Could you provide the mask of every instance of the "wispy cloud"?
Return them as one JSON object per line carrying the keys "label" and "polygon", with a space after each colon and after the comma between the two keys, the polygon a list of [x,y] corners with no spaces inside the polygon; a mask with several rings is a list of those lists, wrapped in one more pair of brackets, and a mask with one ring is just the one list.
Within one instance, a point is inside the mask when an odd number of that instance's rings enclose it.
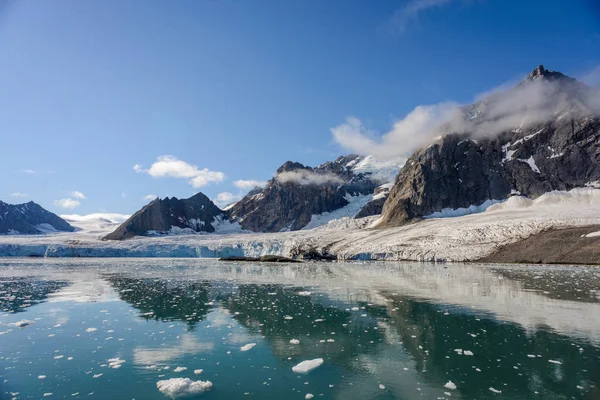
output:
{"label": "wispy cloud", "polygon": [[71,196],[78,199],[86,199],[86,197],[82,192],[78,191],[72,191],[71,193],[70,191],[70,196]]}
{"label": "wispy cloud", "polygon": [[302,185],[311,185],[336,184],[343,183],[342,179],[336,175],[332,174],[320,174],[307,170],[298,169],[300,170],[288,171],[281,172],[275,176],[276,180],[282,183],[296,183]]}
{"label": "wispy cloud", "polygon": [[147,202],[152,201],[158,197],[157,195],[153,194],[149,194],[147,195],[142,197],[142,200],[147,201]]}
{"label": "wispy cloud", "polygon": [[419,15],[431,9],[441,7],[455,1],[456,0],[409,0],[399,9],[395,13],[392,19],[392,21],[397,31],[401,33],[405,31],[410,25],[418,21]]}
{"label": "wispy cloud", "polygon": [[71,214],[61,214],[60,217],[70,222],[83,222],[101,220],[105,220],[114,223],[121,223],[128,219],[131,216],[127,214],[111,213],[92,213],[87,215]]}
{"label": "wispy cloud", "polygon": [[207,168],[201,169],[194,165],[190,164],[171,155],[164,155],[157,158],[157,160],[151,165],[149,169],[144,169],[139,163],[133,166],[134,171],[138,173],[146,173],[153,177],[166,177],[187,179],[190,185],[195,188],[199,188],[213,182],[217,183],[222,182],[225,178],[225,174],[222,172],[208,170]]}
{"label": "wispy cloud", "polygon": [[218,193],[217,198],[212,200],[217,206],[222,207],[232,203],[240,200],[243,197],[240,195],[234,195],[233,193],[227,192],[220,192],[222,193]]}
{"label": "wispy cloud", "polygon": [[81,205],[80,201],[72,199],[73,198],[66,198],[62,199],[53,201],[55,205],[66,209],[72,209],[77,207]]}
{"label": "wispy cloud", "polygon": [[244,190],[249,190],[254,188],[258,186],[259,187],[263,187],[265,186],[267,182],[266,181],[256,180],[237,180],[233,182],[234,186]]}
{"label": "wispy cloud", "polygon": [[[498,90],[489,91],[475,98],[483,102],[477,111],[484,113],[479,117],[470,116],[465,108],[456,102],[444,102],[439,104],[418,106],[403,118],[394,123],[390,131],[380,134],[365,127],[359,119],[351,117],[344,123],[331,129],[334,140],[345,149],[360,154],[367,155],[372,154],[384,159],[392,160],[401,163],[414,151],[429,144],[442,135],[450,132],[459,133],[466,133],[474,137],[492,136],[517,128],[525,128],[549,121],[557,117],[557,113],[571,108],[568,98],[557,86],[558,82],[538,80],[524,85],[519,85],[507,90],[505,86]],[[589,112],[600,114],[600,95],[596,90],[580,94]]]}
{"label": "wispy cloud", "polygon": [[28,194],[19,192],[14,192],[9,196],[16,197],[28,197]]}

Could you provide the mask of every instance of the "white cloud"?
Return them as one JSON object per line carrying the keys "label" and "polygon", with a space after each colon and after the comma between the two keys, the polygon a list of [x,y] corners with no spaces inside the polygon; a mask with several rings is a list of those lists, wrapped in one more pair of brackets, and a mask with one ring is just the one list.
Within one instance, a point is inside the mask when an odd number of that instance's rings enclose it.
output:
{"label": "white cloud", "polygon": [[122,191],[121,196],[124,200],[125,198],[126,200],[127,196],[125,192],[123,192]]}
{"label": "white cloud", "polygon": [[185,333],[180,335],[179,344],[169,347],[163,347],[159,348],[151,347],[137,347],[133,349],[133,363],[139,365],[145,365],[166,364],[181,357],[188,355],[195,355],[199,353],[212,351],[215,345],[211,342],[200,342],[195,336]]}
{"label": "white cloud", "polygon": [[402,119],[394,123],[390,131],[378,137],[376,133],[367,129],[357,118],[349,117],[345,123],[331,129],[332,134],[336,142],[346,149],[358,154],[368,155],[372,154],[384,159],[392,160],[402,163],[412,152],[428,143],[435,137],[440,135],[444,123],[455,120],[460,117],[460,109],[457,103],[447,102],[434,105],[417,107]]}
{"label": "white cloud", "polygon": [[158,196],[154,194],[149,194],[147,195],[143,197],[142,196],[142,200],[147,201],[151,201],[157,198]]}
{"label": "white cloud", "polygon": [[60,207],[68,209],[72,209],[77,207],[81,204],[78,200],[74,200],[71,198],[64,198],[66,199],[57,200],[53,203],[56,205]]}
{"label": "white cloud", "polygon": [[101,220],[106,220],[115,223],[119,223],[123,222],[131,216],[127,214],[111,213],[92,213],[87,215],[71,214],[61,214],[60,217],[70,222],[83,222]]}
{"label": "white cloud", "polygon": [[70,191],[70,196],[71,196],[78,199],[85,199],[86,197],[82,192],[78,191],[72,191],[71,193]]}
{"label": "white cloud", "polygon": [[453,0],[409,0],[396,12],[392,20],[399,32],[403,32],[410,24],[416,22],[420,14],[430,9],[440,7],[452,2]]}
{"label": "white cloud", "polygon": [[21,171],[21,172],[29,174],[35,174],[39,172],[40,171],[38,171],[31,169],[24,169],[22,170]]}
{"label": "white cloud", "polygon": [[309,170],[305,170],[299,169],[300,170],[289,171],[285,171],[280,173],[276,175],[276,180],[282,183],[286,183],[291,182],[303,185],[308,185],[313,184],[317,185],[343,183],[342,179],[336,175],[332,174],[318,174]]}
{"label": "white cloud", "polygon": [[225,174],[222,172],[208,170],[208,168],[200,169],[196,166],[180,160],[173,156],[167,155],[157,157],[157,160],[151,165],[149,169],[143,169],[140,164],[135,164],[133,168],[136,173],[146,173],[154,177],[167,177],[188,179],[188,182],[195,188],[199,188],[213,182],[222,182],[225,178]]}
{"label": "white cloud", "polygon": [[234,186],[244,190],[250,190],[258,186],[259,187],[263,187],[265,186],[267,182],[266,181],[254,180],[237,180],[233,182]]}
{"label": "white cloud", "polygon": [[[467,133],[474,137],[493,136],[509,130],[528,127],[549,121],[557,117],[558,112],[571,108],[566,95],[557,88],[558,83],[541,80],[537,80],[524,85],[518,85],[508,90],[492,90],[476,97],[480,102],[477,111],[482,115],[470,117],[464,107],[454,102],[445,102],[433,105],[418,106],[403,118],[394,123],[390,131],[380,135],[366,128],[358,119],[351,117],[345,123],[331,129],[335,141],[347,150],[364,155],[372,154],[380,158],[402,163],[412,152],[429,144],[442,135],[448,133]],[[596,90],[580,94],[584,103],[581,107],[592,113],[600,113],[600,96]]]}
{"label": "white cloud", "polygon": [[12,195],[10,196],[15,197],[28,197],[28,194],[19,192],[14,192],[10,194]]}
{"label": "white cloud", "polygon": [[213,199],[213,201],[217,206],[222,207],[232,203],[240,200],[243,197],[240,195],[234,195],[233,193],[227,192],[222,192],[217,195],[216,199]]}

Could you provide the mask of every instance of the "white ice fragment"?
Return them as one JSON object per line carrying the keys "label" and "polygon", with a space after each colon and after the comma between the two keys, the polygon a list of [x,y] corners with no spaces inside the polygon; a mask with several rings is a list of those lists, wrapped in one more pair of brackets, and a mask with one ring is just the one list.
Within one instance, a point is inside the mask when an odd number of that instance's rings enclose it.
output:
{"label": "white ice fragment", "polygon": [[309,291],[301,291],[297,293],[300,296],[310,296],[311,294],[311,292]]}
{"label": "white ice fragment", "polygon": [[451,390],[455,390],[457,387],[452,381],[448,381],[444,386],[446,388]]}
{"label": "white ice fragment", "polygon": [[240,348],[241,351],[247,351],[251,349],[255,346],[256,346],[256,343],[250,343],[245,345]]}
{"label": "white ice fragment", "polygon": [[309,393],[305,395],[305,399],[308,400],[313,399],[314,397],[314,395],[310,393]]}
{"label": "white ice fragment", "polygon": [[384,390],[386,388],[385,385],[381,384],[379,384],[379,388],[382,390]]}
{"label": "white ice fragment", "polygon": [[475,354],[472,351],[468,350],[464,350],[463,354],[467,356],[472,356]]}
{"label": "white ice fragment", "polygon": [[97,331],[97,328],[94,328],[90,327],[92,328],[87,328],[86,331],[87,332],[89,333]]}
{"label": "white ice fragment", "polygon": [[294,318],[291,316],[287,315],[283,317],[285,318],[283,319],[287,320],[291,320]]}
{"label": "white ice fragment", "polygon": [[38,379],[45,379],[46,377],[46,375],[40,375],[39,374]]}
{"label": "white ice fragment", "polygon": [[123,363],[125,363],[125,360],[123,360],[118,357],[115,358],[112,358],[107,360],[109,369],[110,368],[116,369],[120,368]]}
{"label": "white ice fragment", "polygon": [[23,320],[18,321],[13,323],[9,323],[7,326],[17,327],[18,328],[22,328],[29,325],[34,324],[36,323],[33,321],[23,319]]}
{"label": "white ice fragment", "polygon": [[494,393],[498,394],[501,393],[501,390],[498,390],[492,387],[488,387],[490,388],[488,389]]}
{"label": "white ice fragment", "polygon": [[307,373],[323,364],[324,360],[322,358],[318,358],[316,359],[310,360],[306,360],[301,362],[292,368],[292,371],[298,373]]}
{"label": "white ice fragment", "polygon": [[549,359],[548,362],[560,365],[561,364],[562,364],[560,361],[554,360]]}
{"label": "white ice fragment", "polygon": [[204,392],[208,390],[212,387],[212,382],[208,381],[193,381],[188,378],[170,378],[172,379],[158,381],[156,385],[159,391],[172,398],[185,397]]}
{"label": "white ice fragment", "polygon": [[187,370],[187,367],[177,366],[179,367],[176,367],[173,371],[176,373],[181,372]]}
{"label": "white ice fragment", "polygon": [[301,342],[297,339],[292,339],[288,342],[291,344],[298,344]]}

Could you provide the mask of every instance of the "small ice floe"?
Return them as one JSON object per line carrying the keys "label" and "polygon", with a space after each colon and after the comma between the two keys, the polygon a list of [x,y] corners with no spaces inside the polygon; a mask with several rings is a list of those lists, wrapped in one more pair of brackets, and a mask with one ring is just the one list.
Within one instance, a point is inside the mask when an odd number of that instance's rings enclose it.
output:
{"label": "small ice floe", "polygon": [[472,351],[468,350],[464,350],[463,353],[466,356],[472,356],[475,354]]}
{"label": "small ice floe", "polygon": [[322,322],[325,320],[323,319],[318,319],[314,320],[314,322]]}
{"label": "small ice floe", "polygon": [[333,339],[327,339],[327,342],[332,343],[336,341]]}
{"label": "small ice floe", "polygon": [[548,362],[551,363],[561,365],[562,363],[560,361],[554,360],[549,359]]}
{"label": "small ice floe", "polygon": [[498,394],[501,393],[501,390],[498,390],[492,387],[489,387],[489,390],[494,393]]}
{"label": "small ice floe", "polygon": [[22,328],[29,325],[35,324],[35,322],[30,320],[26,320],[25,319],[12,323],[7,324],[7,326]]}
{"label": "small ice floe", "polygon": [[297,293],[300,296],[309,296],[313,293],[309,291],[301,291]]}
{"label": "small ice floe", "polygon": [[38,379],[45,379],[46,377],[46,375],[40,375],[39,374]]}
{"label": "small ice floe", "polygon": [[108,366],[110,368],[117,369],[121,367],[123,363],[127,362],[126,361],[119,358],[120,357],[116,357],[114,358],[108,359],[107,362],[109,363]]}
{"label": "small ice floe", "polygon": [[294,318],[291,316],[287,315],[283,317],[285,318],[283,319],[287,320],[291,320]]}
{"label": "small ice floe", "polygon": [[195,372],[193,373],[197,375],[202,374],[203,370],[204,369],[197,369],[192,372]]}
{"label": "small ice floe", "polygon": [[250,343],[241,347],[240,350],[245,352],[249,350],[256,346],[256,343]]}
{"label": "small ice floe", "polygon": [[86,331],[87,333],[91,333],[97,331],[97,328],[89,327],[91,328],[87,328]]}
{"label": "small ice floe", "polygon": [[444,386],[444,388],[452,390],[454,390],[458,387],[451,381],[448,381]]}
{"label": "small ice floe", "polygon": [[321,357],[316,359],[310,360],[306,360],[301,362],[292,368],[292,371],[298,373],[307,373],[312,370],[322,365],[324,361]]}
{"label": "small ice floe", "polygon": [[292,339],[288,342],[291,344],[292,344],[296,345],[300,343],[301,342],[297,339]]}
{"label": "small ice floe", "polygon": [[386,385],[380,384],[379,383],[379,387],[381,390],[385,390],[386,387],[384,386]]}
{"label": "small ice floe", "polygon": [[530,354],[528,354],[527,357],[532,358],[536,358],[536,355]]}
{"label": "small ice floe", "polygon": [[172,398],[185,397],[204,392],[210,389],[213,386],[211,381],[193,381],[188,378],[172,378],[167,380],[161,380],[156,383],[157,387],[160,392]]}
{"label": "small ice floe", "polygon": [[103,374],[104,373],[98,373],[100,374],[95,374],[94,373],[93,378],[96,379],[102,376]]}
{"label": "small ice floe", "polygon": [[64,358],[64,355],[58,355],[53,357],[55,358],[53,359],[60,359]]}
{"label": "small ice floe", "polygon": [[177,366],[179,367],[176,367],[173,371],[173,372],[177,373],[187,370],[187,367]]}
{"label": "small ice floe", "polygon": [[53,395],[53,393],[49,392],[45,393],[44,392],[43,397],[48,397]]}
{"label": "small ice floe", "polygon": [[305,395],[305,399],[308,400],[313,399],[314,397],[314,395],[310,393],[308,393]]}

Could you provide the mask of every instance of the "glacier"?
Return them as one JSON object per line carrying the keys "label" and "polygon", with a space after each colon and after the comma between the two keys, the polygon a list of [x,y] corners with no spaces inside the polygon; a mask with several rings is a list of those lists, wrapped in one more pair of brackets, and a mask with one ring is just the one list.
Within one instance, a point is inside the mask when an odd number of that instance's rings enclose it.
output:
{"label": "glacier", "polygon": [[374,229],[378,216],[356,219],[343,213],[334,216],[342,218],[316,218],[322,225],[301,231],[270,233],[250,233],[233,224],[223,222],[217,233],[207,234],[182,234],[151,237],[138,237],[123,241],[100,240],[105,235],[116,228],[119,222],[104,218],[79,218],[69,221],[78,229],[74,232],[51,232],[41,235],[0,235],[0,256],[7,257],[162,257],[207,258],[238,256],[257,257],[268,254],[289,256],[301,249],[325,250],[343,260],[408,260],[434,262],[473,261],[489,255],[500,246],[521,240],[547,229],[600,224],[600,190],[592,187],[550,192],[532,200],[521,196],[513,196],[504,201],[487,205],[481,212],[464,215],[466,210],[448,210],[420,221],[401,226],[382,229]]}

